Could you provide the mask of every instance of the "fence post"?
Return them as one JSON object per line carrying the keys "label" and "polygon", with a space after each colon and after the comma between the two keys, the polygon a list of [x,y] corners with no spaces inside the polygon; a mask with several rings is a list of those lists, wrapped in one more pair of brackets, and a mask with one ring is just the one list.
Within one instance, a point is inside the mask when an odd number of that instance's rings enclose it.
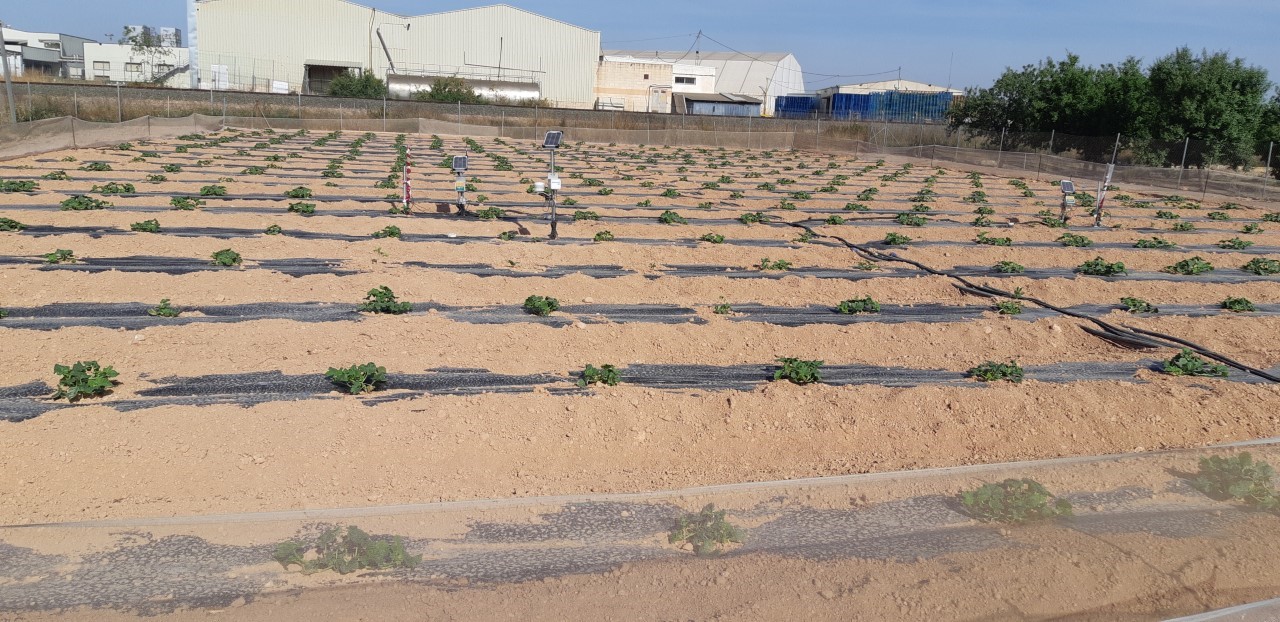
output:
{"label": "fence post", "polygon": [[1264,174],[1262,188],[1262,200],[1265,201],[1269,184],[1272,177],[1272,158],[1275,144],[1273,140],[1269,146],[1266,168]]}
{"label": "fence post", "polygon": [[505,137],[505,109],[501,110],[500,130],[499,137]]}
{"label": "fence post", "polygon": [[73,91],[73,117],[78,117],[78,91]]}
{"label": "fence post", "polygon": [[302,107],[301,92],[299,91],[297,95],[297,111],[298,119],[302,120],[303,117],[302,112]]}
{"label": "fence post", "polygon": [[171,96],[166,95],[166,118],[170,118],[171,116],[170,104]]}
{"label": "fence post", "polygon": [[152,134],[151,133],[151,115],[147,114],[145,117],[147,122],[147,136],[150,140]]}
{"label": "fence post", "polygon": [[386,132],[387,106],[387,97],[384,89],[383,103],[382,118],[382,131]]}
{"label": "fence post", "polygon": [[820,117],[816,115],[815,116],[816,127],[815,132],[815,151],[820,151],[821,149],[820,145],[821,123]]}
{"label": "fence post", "polygon": [[227,127],[227,100],[224,94],[222,105],[222,123],[223,127]]}
{"label": "fence post", "polygon": [[71,132],[73,144],[73,148],[78,147],[77,139],[75,130],[76,122],[79,119],[76,117],[71,118]]}
{"label": "fence post", "polygon": [[1002,127],[1002,132],[999,147],[998,154],[997,167],[995,168],[1000,168],[1002,163],[1003,147],[1003,143],[1005,138],[1007,127]]}
{"label": "fence post", "polygon": [[1207,195],[1207,185],[1211,166],[1211,162],[1206,162],[1203,169],[1202,186],[1202,195],[1201,202],[1203,203]]}
{"label": "fence post", "polygon": [[122,107],[121,90],[121,86],[117,83],[117,106],[118,118],[117,123],[122,122]]}
{"label": "fence post", "polygon": [[535,139],[539,132],[539,107],[535,103],[535,130],[534,135]]}
{"label": "fence post", "polygon": [[651,119],[650,115],[646,112],[646,144],[651,144]]}
{"label": "fence post", "polygon": [[1186,162],[1189,146],[1189,137],[1185,137],[1184,150],[1180,167],[1178,180],[1177,184],[1179,189],[1181,189],[1181,184],[1186,166]]}

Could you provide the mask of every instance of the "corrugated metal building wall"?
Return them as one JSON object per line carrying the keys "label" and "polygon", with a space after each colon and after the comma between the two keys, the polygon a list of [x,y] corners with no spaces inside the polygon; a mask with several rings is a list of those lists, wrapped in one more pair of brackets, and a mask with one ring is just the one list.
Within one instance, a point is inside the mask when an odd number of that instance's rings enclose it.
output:
{"label": "corrugated metal building wall", "polygon": [[[286,81],[293,89],[302,87],[305,64],[357,65],[384,78],[389,65],[375,31],[380,31],[401,73],[425,72],[490,79],[539,81],[544,99],[565,107],[592,107],[595,97],[596,66],[600,51],[599,33],[505,5],[498,5],[412,17],[400,16],[340,0],[203,0],[197,3],[199,58],[202,79],[209,81],[214,65],[223,66],[233,87],[267,90],[272,81]],[[501,77],[494,67],[503,66]]]}

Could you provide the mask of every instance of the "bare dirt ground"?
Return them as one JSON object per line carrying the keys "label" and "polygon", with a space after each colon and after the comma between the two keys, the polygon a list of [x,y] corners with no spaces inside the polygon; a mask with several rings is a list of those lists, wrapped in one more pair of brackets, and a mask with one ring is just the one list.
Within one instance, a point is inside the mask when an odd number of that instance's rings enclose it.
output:
{"label": "bare dirt ground", "polygon": [[[1280,280],[1240,269],[1253,258],[1280,259],[1280,223],[1264,219],[1278,204],[1241,200],[1229,205],[1117,190],[1107,204],[1107,229],[1084,228],[1080,209],[1069,231],[1091,238],[1091,248],[1065,248],[1039,212],[1057,213],[1058,188],[1028,179],[1026,193],[1005,179],[907,162],[805,153],[573,145],[562,153],[561,217],[559,242],[550,245],[542,201],[524,189],[547,168],[532,145],[484,139],[471,155],[472,210],[494,206],[506,212],[494,221],[455,215],[452,175],[438,162],[468,149],[460,137],[413,137],[415,214],[391,216],[380,181],[393,171],[395,135],[378,134],[350,153],[351,131],[314,146],[320,136],[228,132],[226,144],[175,152],[176,141],[115,149],[57,152],[5,163],[0,179],[39,181],[38,193],[0,193],[0,215],[28,226],[23,232],[0,232],[0,309],[51,314],[54,303],[171,303],[178,308],[261,303],[326,303],[355,307],[372,287],[389,286],[404,301],[505,312],[492,323],[465,322],[436,311],[305,323],[285,317],[119,329],[79,325],[39,331],[0,325],[0,399],[31,383],[56,384],[53,365],[94,359],[121,372],[113,393],[0,427],[0,523],[12,524],[342,507],[561,494],[623,492],[1185,447],[1278,436],[1280,389],[1275,384],[1167,376],[1149,368],[1175,352],[1125,350],[1082,332],[1083,321],[1058,315],[1029,321],[996,315],[989,300],[963,294],[952,280],[886,261],[872,265],[832,238],[807,239],[799,225],[946,270],[980,270],[974,279],[1064,306],[1101,305],[1108,320],[1189,339],[1264,370],[1280,364]],[[1058,581],[1028,572],[1031,557],[1009,565],[1010,595],[957,598],[964,585],[922,586],[915,596],[840,583],[841,572],[893,575],[893,565],[861,562],[816,571],[800,562],[750,558],[731,561],[727,586],[710,575],[677,580],[716,584],[715,609],[723,618],[836,617],[854,607],[869,619],[963,609],[981,618],[1040,616],[1093,603],[1091,578],[1038,611],[1027,597]],[[779,356],[852,365],[963,372],[985,361],[1132,365],[1125,380],[998,383],[808,386],[762,381],[755,389],[629,387],[628,365],[772,365]],[[391,378],[449,367],[552,376],[560,383],[516,393],[430,395],[377,403],[332,392],[256,403],[141,403],[170,380],[215,374],[311,376],[369,360],[386,367]],[[504,586],[484,595],[380,586],[375,596],[438,609],[443,617],[499,617],[510,600],[539,604],[526,618],[609,617],[608,606],[620,593],[661,604],[654,617],[678,617],[685,603],[654,563],[611,577],[565,578],[565,584]],[[828,306],[866,295],[885,305],[963,307],[983,311],[974,318],[931,322],[775,325],[712,312],[715,305]],[[673,305],[693,309],[688,322],[598,322],[573,310],[580,305]],[[1131,315],[1118,305],[1126,297],[1216,310],[1227,297],[1248,297],[1262,313]],[[350,597],[339,592],[265,599],[235,612],[238,619],[266,619],[279,607],[320,611]],[[780,563],[795,565],[797,580],[757,598],[745,577]],[[622,370],[622,385],[573,391],[574,373],[609,362]],[[561,324],[511,312],[534,294],[559,298]],[[1099,279],[1070,272],[1093,257],[1124,263],[1133,277]],[[169,209],[171,196],[196,196],[207,185],[225,185],[228,194],[191,211]],[[919,228],[894,221],[926,187],[937,193]],[[1159,271],[1194,255],[1213,263],[1214,272],[1184,278]],[[105,210],[59,211],[60,201],[83,194],[115,203]],[[240,268],[208,266],[210,254],[229,247],[244,256]],[[279,261],[325,259],[319,272],[293,277]],[[133,183],[140,195],[105,195],[92,189],[111,181]],[[1095,617],[1144,615],[1144,602],[1102,610]],[[71,249],[80,262],[50,267],[41,255]],[[989,269],[1000,260],[1018,262],[1027,274],[1000,275]],[[980,231],[1012,239],[1009,247],[974,244]],[[1139,250],[1133,243],[1157,236],[1178,246]],[[312,199],[286,199],[282,193],[300,185],[315,191]],[[131,224],[155,218],[160,233],[130,232]],[[401,618],[411,610],[389,606],[368,619]],[[765,259],[791,262],[791,271],[761,271]],[[889,232],[913,237],[905,247],[880,243]],[[773,223],[745,225],[738,217],[757,211]],[[664,209],[679,213],[689,224],[660,224]],[[311,217],[286,211],[297,202],[315,204]],[[342,164],[343,177],[320,177],[331,160]],[[1217,246],[1234,237],[1254,244],[1238,251]],[[401,239],[370,236],[390,225],[401,229]],[[976,208],[986,205],[991,223],[975,228]],[[108,162],[111,171],[80,171],[87,162]],[[66,170],[70,181],[41,179],[53,170]],[[726,236],[723,245],[698,240],[709,232]],[[986,202],[966,202],[981,182]],[[1173,598],[1172,610],[1205,608]],[[494,170],[506,157],[514,170]]]}

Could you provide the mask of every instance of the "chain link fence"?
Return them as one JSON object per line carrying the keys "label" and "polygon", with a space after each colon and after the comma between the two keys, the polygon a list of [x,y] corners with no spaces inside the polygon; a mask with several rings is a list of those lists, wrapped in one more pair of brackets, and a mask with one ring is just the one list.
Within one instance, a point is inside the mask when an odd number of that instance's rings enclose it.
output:
{"label": "chain link fence", "polygon": [[15,88],[20,124],[0,129],[0,157],[14,157],[42,151],[174,136],[226,126],[283,129],[347,130],[462,135],[537,140],[548,129],[566,130],[574,141],[751,149],[790,149],[894,155],[1009,171],[1025,176],[1100,181],[1113,157],[1118,165],[1112,181],[1174,190],[1270,199],[1280,190],[1266,173],[1270,165],[1261,157],[1250,169],[1232,170],[1219,164],[1217,155],[1203,140],[1141,140],[1130,137],[1089,137],[1058,133],[981,132],[962,127],[958,132],[937,124],[863,123],[745,117],[698,116],[554,108],[462,104],[89,85],[20,83]]}

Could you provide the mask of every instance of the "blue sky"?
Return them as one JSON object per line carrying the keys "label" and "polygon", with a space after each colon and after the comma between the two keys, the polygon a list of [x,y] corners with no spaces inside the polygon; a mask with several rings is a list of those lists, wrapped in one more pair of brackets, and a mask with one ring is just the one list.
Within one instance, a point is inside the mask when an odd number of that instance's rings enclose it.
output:
{"label": "blue sky", "polygon": [[[812,0],[796,4],[771,0],[690,3],[686,1],[608,2],[572,0],[512,1],[507,3],[601,32],[605,46],[646,49],[688,49],[699,30],[728,46],[742,51],[788,51],[795,54],[807,73],[850,76],[834,80],[813,74],[808,80],[810,88],[876,79],[880,76],[851,76],[901,68],[904,78],[957,86],[988,85],[1007,66],[1019,67],[1049,57],[1062,58],[1069,49],[1090,64],[1118,62],[1131,55],[1150,61],[1184,44],[1194,49],[1226,50],[1270,71],[1273,82],[1280,82],[1280,3],[1273,0],[930,0]],[[124,24],[173,25],[185,29],[185,0],[11,0],[0,7],[0,19],[22,29],[59,31],[105,40],[105,33],[119,33]],[[484,5],[486,0],[426,2],[419,0],[367,0],[364,4],[391,12],[411,15]],[[725,49],[705,39],[698,46],[705,51]]]}

